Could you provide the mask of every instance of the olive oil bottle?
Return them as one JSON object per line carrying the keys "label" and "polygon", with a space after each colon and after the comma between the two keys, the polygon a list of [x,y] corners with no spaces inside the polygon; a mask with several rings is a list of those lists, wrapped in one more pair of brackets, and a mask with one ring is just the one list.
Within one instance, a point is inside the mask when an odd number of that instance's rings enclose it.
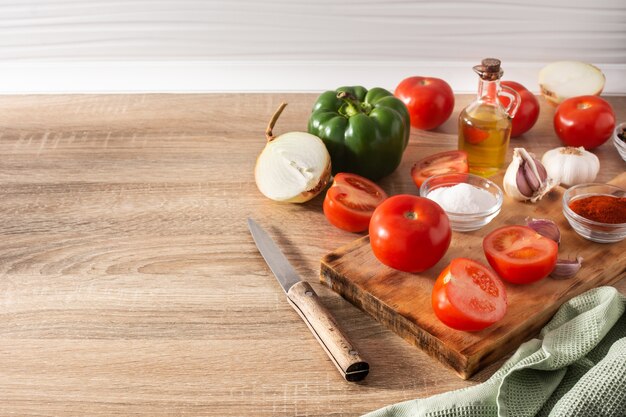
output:
{"label": "olive oil bottle", "polygon": [[[458,148],[467,152],[470,172],[485,177],[491,176],[497,173],[504,165],[509,143],[512,125],[511,120],[519,106],[520,100],[519,94],[512,89],[500,85],[500,79],[503,73],[499,60],[491,58],[483,59],[481,64],[473,68],[480,78],[477,98],[460,113],[458,133],[459,137]],[[505,108],[499,100],[500,95],[509,98],[509,105]]]}

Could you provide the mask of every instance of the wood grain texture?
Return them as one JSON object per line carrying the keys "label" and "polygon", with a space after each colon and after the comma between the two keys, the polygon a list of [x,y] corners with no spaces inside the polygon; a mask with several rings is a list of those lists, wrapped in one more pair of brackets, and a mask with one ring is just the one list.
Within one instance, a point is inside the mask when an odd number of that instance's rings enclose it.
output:
{"label": "wood grain texture", "polygon": [[[41,416],[160,416],[183,415],[222,416],[356,416],[391,403],[469,386],[489,377],[499,362],[465,382],[318,282],[320,257],[358,237],[330,226],[323,217],[321,196],[304,205],[279,205],[260,196],[253,179],[254,162],[265,141],[263,132],[271,115],[281,101],[290,102],[275,129],[276,133],[304,129],[316,94],[183,95],[138,95],[0,96],[0,392],[0,415]],[[371,366],[371,373],[362,384],[346,384],[293,309],[254,245],[244,219],[252,216],[271,233],[303,278],[308,280]],[[379,183],[389,194],[417,193],[408,173],[415,160],[435,152],[456,147],[456,116],[471,98],[459,96],[452,119],[435,132],[414,131],[399,170]],[[539,153],[558,145],[550,124],[554,108],[543,106],[539,126],[513,143]],[[603,162],[598,179],[605,181],[624,171],[626,165],[609,142],[594,151]],[[618,120],[626,120],[626,97],[611,97]],[[626,294],[626,279],[616,285]]]}
{"label": "wood grain texture", "polygon": [[[505,196],[501,213],[488,225],[477,231],[460,233],[453,232],[452,242],[444,257],[433,267],[421,273],[413,274],[394,270],[380,263],[371,251],[369,237],[361,238],[326,255],[321,262],[321,281],[411,343],[419,347],[466,379],[482,368],[515,350],[520,343],[534,337],[564,302],[594,287],[613,284],[626,275],[626,241],[607,245],[590,242],[579,236],[568,224],[562,213],[563,188],[557,187],[536,204],[523,204]],[[482,240],[492,231],[502,226],[525,224],[526,218],[547,218],[556,221],[561,231],[561,243],[559,247],[559,259],[584,258],[583,266],[577,275],[567,280],[544,279],[531,285],[516,285],[505,282],[509,309],[503,319],[479,332],[456,331],[443,324],[435,315],[431,305],[431,295],[435,281],[443,269],[455,258],[470,258],[489,265],[482,252]],[[626,188],[626,172],[610,182]]]}

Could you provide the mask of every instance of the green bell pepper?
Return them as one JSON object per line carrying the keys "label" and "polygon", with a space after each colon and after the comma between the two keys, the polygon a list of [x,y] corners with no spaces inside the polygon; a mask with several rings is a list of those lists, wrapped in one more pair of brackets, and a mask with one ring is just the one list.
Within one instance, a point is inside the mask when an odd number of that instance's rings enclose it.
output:
{"label": "green bell pepper", "polygon": [[387,90],[380,88],[374,88],[369,91],[360,86],[338,88],[336,91],[327,91],[321,94],[314,105],[308,124],[308,132],[321,138],[325,144],[330,154],[333,174],[339,172],[355,173],[375,181],[393,172],[399,166],[404,151],[408,143],[410,132],[410,116],[404,103]]}

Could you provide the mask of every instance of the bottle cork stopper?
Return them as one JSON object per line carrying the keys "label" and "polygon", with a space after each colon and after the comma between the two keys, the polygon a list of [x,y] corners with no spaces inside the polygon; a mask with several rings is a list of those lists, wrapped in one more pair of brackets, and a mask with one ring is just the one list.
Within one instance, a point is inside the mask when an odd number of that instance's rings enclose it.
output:
{"label": "bottle cork stopper", "polygon": [[501,61],[497,59],[493,58],[486,58],[482,60],[481,65],[474,66],[473,69],[483,80],[487,80],[491,81],[496,80],[502,77],[503,71],[501,68]]}

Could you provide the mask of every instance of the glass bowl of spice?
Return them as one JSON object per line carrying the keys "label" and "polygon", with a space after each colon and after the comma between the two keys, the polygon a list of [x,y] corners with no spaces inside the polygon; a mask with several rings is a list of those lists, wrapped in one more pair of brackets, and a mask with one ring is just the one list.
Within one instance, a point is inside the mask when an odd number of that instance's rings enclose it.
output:
{"label": "glass bowl of spice", "polygon": [[571,227],[581,236],[594,242],[603,243],[611,243],[618,242],[626,238],[626,191],[619,187],[607,184],[589,183],[574,186],[565,191],[563,198],[563,212]]}
{"label": "glass bowl of spice", "polygon": [[617,125],[614,132],[613,137],[613,141],[615,146],[623,160],[626,161],[626,121]]}
{"label": "glass bowl of spice", "polygon": [[477,230],[483,227],[499,214],[503,201],[503,194],[501,189],[493,182],[485,178],[471,174],[442,174],[430,177],[420,186],[420,195],[436,202],[442,207],[448,216],[452,230],[461,232]]}

